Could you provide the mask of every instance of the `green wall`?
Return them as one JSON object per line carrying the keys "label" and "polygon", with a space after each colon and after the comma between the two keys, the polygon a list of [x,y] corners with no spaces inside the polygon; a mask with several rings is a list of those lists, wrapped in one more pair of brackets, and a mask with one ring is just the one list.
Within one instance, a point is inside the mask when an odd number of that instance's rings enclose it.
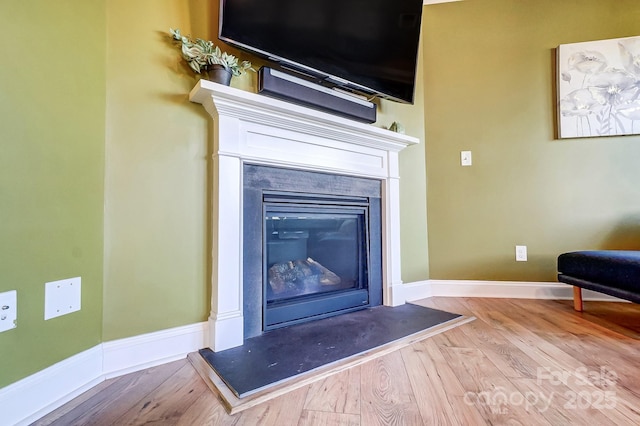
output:
{"label": "green wall", "polygon": [[[0,291],[18,290],[18,327],[0,334],[0,388],[101,342],[103,271],[103,215],[105,64],[105,30],[104,1],[61,0],[56,2],[40,1],[0,1],[0,26],[3,30],[0,45],[3,59],[0,74]],[[82,276],[82,311],[44,321],[44,283],[77,276]]]}
{"label": "green wall", "polygon": [[[640,35],[640,3],[636,0],[592,0],[570,1],[544,0],[470,0],[427,7],[424,22],[425,99],[430,277],[434,279],[465,279],[531,281],[555,281],[556,255],[567,250],[610,248],[640,248],[640,136],[559,140],[555,138],[555,49],[559,44]],[[529,262],[514,262],[514,245],[528,245]],[[460,167],[461,150],[472,150],[474,163],[473,167]]]}
{"label": "green wall", "polygon": [[188,101],[188,93],[197,81],[180,57],[180,51],[170,41],[169,28],[180,28],[184,33],[206,38],[210,30],[212,2],[205,0],[192,1],[174,0],[112,0],[107,3],[107,113],[105,193],[105,248],[104,337],[106,341],[203,321],[207,319],[209,308],[208,204],[207,159],[211,152],[209,144],[209,117],[201,106]]}
{"label": "green wall", "polygon": [[404,126],[406,134],[420,138],[419,144],[408,147],[401,151],[399,155],[400,171],[400,199],[401,209],[400,213],[401,229],[401,277],[404,283],[416,282],[426,280],[429,276],[429,262],[427,224],[427,211],[426,198],[423,194],[427,191],[425,155],[425,142],[424,95],[424,67],[422,49],[422,40],[425,31],[423,25],[418,63],[414,101],[413,105],[402,104],[393,102],[383,101],[379,104],[377,125],[387,127],[396,120]]}

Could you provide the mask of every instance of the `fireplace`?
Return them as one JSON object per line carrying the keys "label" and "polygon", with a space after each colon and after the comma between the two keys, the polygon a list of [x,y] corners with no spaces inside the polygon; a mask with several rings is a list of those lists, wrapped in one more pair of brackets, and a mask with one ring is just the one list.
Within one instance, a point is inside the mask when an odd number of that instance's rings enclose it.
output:
{"label": "fireplace", "polygon": [[[404,303],[400,273],[400,240],[398,152],[408,146],[417,143],[418,139],[373,126],[204,80],[200,80],[190,93],[190,101],[202,104],[212,118],[211,197],[211,310],[209,318],[209,346],[214,352],[242,345],[244,339],[271,329],[315,317],[377,304],[396,306]],[[311,276],[302,284],[287,275]],[[338,306],[337,310],[326,310],[327,306]],[[268,281],[271,268],[272,284]]]}
{"label": "fireplace", "polygon": [[243,288],[244,336],[248,338],[272,329],[382,304],[381,199],[381,180],[249,164],[245,164],[243,171]]}

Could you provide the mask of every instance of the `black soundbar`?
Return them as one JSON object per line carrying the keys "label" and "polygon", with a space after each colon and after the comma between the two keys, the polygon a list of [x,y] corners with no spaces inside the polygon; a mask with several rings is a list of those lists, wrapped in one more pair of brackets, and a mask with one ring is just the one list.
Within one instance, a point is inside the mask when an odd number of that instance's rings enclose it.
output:
{"label": "black soundbar", "polygon": [[323,111],[347,118],[367,123],[372,123],[376,121],[377,105],[364,99],[359,98],[353,95],[322,86],[268,67],[260,67],[258,74],[258,92],[264,95]]}

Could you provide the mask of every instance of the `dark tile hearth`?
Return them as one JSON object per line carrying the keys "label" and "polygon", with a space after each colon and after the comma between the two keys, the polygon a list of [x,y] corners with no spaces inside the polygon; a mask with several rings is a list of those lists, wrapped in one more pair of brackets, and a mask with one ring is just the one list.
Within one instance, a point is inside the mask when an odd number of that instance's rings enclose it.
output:
{"label": "dark tile hearth", "polygon": [[247,339],[242,346],[214,353],[209,348],[200,350],[201,355],[233,392],[237,397],[244,397],[289,378],[350,357],[458,318],[460,315],[408,303],[397,307],[379,306],[337,316],[278,329]]}

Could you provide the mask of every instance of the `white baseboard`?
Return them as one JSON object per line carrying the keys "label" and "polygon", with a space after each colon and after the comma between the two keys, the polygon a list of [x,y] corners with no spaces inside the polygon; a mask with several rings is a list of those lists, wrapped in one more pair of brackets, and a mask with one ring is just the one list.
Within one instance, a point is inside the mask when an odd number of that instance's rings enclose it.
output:
{"label": "white baseboard", "polygon": [[15,383],[0,389],[0,425],[27,425],[56,409],[106,379],[179,359],[185,358],[188,353],[205,348],[208,324],[204,322],[103,343],[64,360]]}
{"label": "white baseboard", "polygon": [[103,373],[106,379],[184,358],[188,353],[196,351],[207,346],[206,338],[208,331],[208,322],[204,322],[160,331],[118,340],[102,343],[104,360]]}
{"label": "white baseboard", "polygon": [[413,301],[428,298],[433,296],[430,283],[427,279],[426,281],[421,281],[403,284],[399,290],[399,298],[402,303],[409,301]]}
{"label": "white baseboard", "polygon": [[[496,298],[543,299],[562,300],[569,300],[573,298],[573,286],[556,282],[533,282],[499,281],[455,280],[427,280],[408,284],[405,284],[404,295],[406,301],[412,301],[436,296],[443,297],[473,297]],[[626,302],[626,301],[612,296],[588,290],[583,290],[583,300],[590,301],[613,301]]]}
{"label": "white baseboard", "polygon": [[103,359],[101,344],[64,360],[15,383],[0,389],[0,424],[13,425],[29,424],[69,401],[104,380],[102,373],[102,363]]}

